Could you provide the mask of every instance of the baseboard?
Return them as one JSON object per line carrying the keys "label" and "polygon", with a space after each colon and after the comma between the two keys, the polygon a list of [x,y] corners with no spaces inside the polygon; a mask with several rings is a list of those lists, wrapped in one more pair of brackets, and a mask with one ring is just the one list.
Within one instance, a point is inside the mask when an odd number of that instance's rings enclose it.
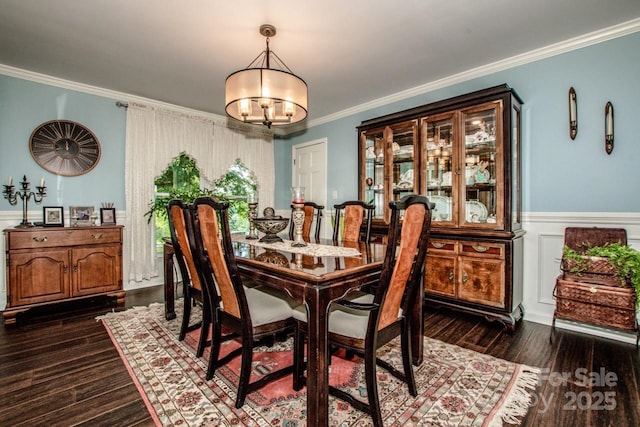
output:
{"label": "baseboard", "polygon": [[130,281],[124,285],[124,291],[128,291],[132,290],[164,285],[164,277],[158,276],[150,279],[138,282],[134,281]]}
{"label": "baseboard", "polygon": [[[632,333],[598,326],[564,320],[557,320],[555,325],[557,329],[562,329],[574,332],[582,333],[595,336],[602,338],[609,339],[634,345],[636,345],[636,335]],[[551,326],[552,321],[547,314],[526,312],[525,320],[546,325]]]}

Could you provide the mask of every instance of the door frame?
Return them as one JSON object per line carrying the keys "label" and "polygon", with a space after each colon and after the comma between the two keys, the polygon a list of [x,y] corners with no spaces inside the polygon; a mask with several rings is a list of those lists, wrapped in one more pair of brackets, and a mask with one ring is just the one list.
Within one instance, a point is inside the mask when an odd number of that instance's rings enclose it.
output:
{"label": "door frame", "polygon": [[325,208],[323,212],[323,218],[321,230],[321,237],[329,236],[332,234],[326,234],[333,231],[331,230],[327,231],[327,226],[331,226],[330,215],[332,210],[327,205],[327,200],[329,199],[327,183],[328,177],[328,158],[327,160],[328,152],[328,139],[325,137],[294,145],[292,147],[291,156],[291,183],[294,184],[296,175],[295,172],[296,165],[294,163],[296,158],[297,150],[311,146],[320,144],[324,157],[324,180],[323,184],[324,186],[325,200],[322,201],[322,204]]}

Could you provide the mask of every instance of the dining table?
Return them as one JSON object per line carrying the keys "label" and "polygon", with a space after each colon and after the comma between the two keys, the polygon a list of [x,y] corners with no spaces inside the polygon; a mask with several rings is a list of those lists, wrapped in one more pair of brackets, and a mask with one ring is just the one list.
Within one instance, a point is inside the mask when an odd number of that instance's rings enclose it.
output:
{"label": "dining table", "polygon": [[[338,242],[327,239],[314,239],[301,248],[294,247],[283,237],[283,242],[267,244],[247,239],[245,235],[233,235],[232,242],[239,273],[244,277],[259,283],[282,291],[297,302],[306,306],[308,318],[307,371],[307,426],[328,426],[329,376],[330,352],[328,342],[328,322],[330,303],[347,297],[351,293],[375,284],[379,280],[385,254],[386,246],[382,243]],[[422,298],[417,298],[410,317],[412,332],[412,354],[414,366],[423,362],[423,343]],[[171,262],[171,251],[165,243],[165,314],[168,318],[175,315],[173,308],[174,291],[166,289],[173,286],[173,275],[166,264]]]}

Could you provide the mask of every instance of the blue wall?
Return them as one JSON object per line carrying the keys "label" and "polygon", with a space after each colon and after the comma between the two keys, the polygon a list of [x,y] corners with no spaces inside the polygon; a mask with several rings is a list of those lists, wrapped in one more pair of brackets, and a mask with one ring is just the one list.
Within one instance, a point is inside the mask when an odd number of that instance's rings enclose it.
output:
{"label": "blue wall", "polygon": [[[293,145],[326,137],[328,141],[328,195],[338,191],[338,201],[357,198],[357,127],[361,121],[504,83],[515,89],[523,100],[523,212],[640,212],[640,192],[637,187],[640,180],[640,131],[634,128],[640,123],[640,32],[626,36],[489,75],[314,127],[289,139],[277,140],[275,146],[276,188],[289,188],[291,184],[291,154]],[[615,119],[615,146],[612,155],[607,155],[604,150],[604,107],[607,101],[613,102]],[[572,142],[568,133],[568,90],[572,86],[576,89],[578,100],[579,128],[577,137]],[[276,193],[276,209],[286,209],[289,203],[287,191]],[[331,198],[327,203],[333,205]]]}
{"label": "blue wall", "polygon": [[[115,106],[115,100],[11,77],[0,75],[0,180],[3,184],[9,175],[13,176],[14,186],[25,174],[32,185],[32,190],[41,177],[45,178],[48,194],[40,206],[35,205],[32,199],[28,204],[29,210],[36,210],[44,206],[63,206],[66,210],[70,205],[91,206],[99,208],[102,202],[114,202],[117,209],[125,209],[124,178],[126,110]],[[101,158],[97,166],[86,174],[75,177],[62,177],[48,172],[40,167],[31,156],[29,149],[29,138],[34,129],[44,122],[56,119],[65,119],[78,122],[90,129],[97,137],[101,146]],[[12,208],[6,200],[0,199],[0,210],[22,210],[22,201]],[[41,221],[39,217],[30,218],[33,221]]]}
{"label": "blue wall", "polygon": [[[288,210],[291,184],[291,146],[323,138],[328,139],[328,196],[337,191],[338,201],[357,198],[357,126],[364,120],[503,83],[513,86],[525,102],[523,109],[523,211],[532,212],[640,212],[640,192],[635,188],[640,180],[640,132],[634,128],[640,117],[640,32],[472,80],[310,128],[303,133],[275,142],[276,182],[275,208]],[[49,193],[42,206],[99,205],[102,201],[114,202],[117,209],[124,209],[124,174],[126,111],[115,106],[116,100],[0,75],[0,182],[11,174],[15,181],[24,174],[34,183],[42,176],[46,179]],[[60,177],[46,172],[36,164],[29,153],[28,140],[32,131],[41,123],[54,119],[68,119],[82,123],[94,132],[101,143],[102,155],[100,162],[90,173],[76,177]],[[577,90],[580,129],[574,142],[568,136],[567,91],[572,86]],[[615,149],[609,157],[604,150],[604,105],[611,100],[615,110]],[[21,210],[21,204],[12,207],[2,198],[0,210]],[[30,210],[40,209],[30,202]]]}

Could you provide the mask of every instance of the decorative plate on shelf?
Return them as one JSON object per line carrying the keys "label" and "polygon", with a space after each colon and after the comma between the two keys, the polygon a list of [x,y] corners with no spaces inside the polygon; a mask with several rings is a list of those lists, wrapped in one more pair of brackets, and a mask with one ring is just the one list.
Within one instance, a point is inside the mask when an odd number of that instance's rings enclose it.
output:
{"label": "decorative plate on shelf", "polygon": [[486,222],[488,215],[488,211],[485,205],[481,202],[477,200],[468,200],[466,203],[466,222],[478,223],[479,222]]}
{"label": "decorative plate on shelf", "polygon": [[450,197],[439,195],[428,195],[428,200],[436,205],[432,212],[432,219],[435,221],[444,221],[451,220],[451,206],[452,202]]}
{"label": "decorative plate on shelf", "polygon": [[403,190],[408,190],[413,188],[413,182],[411,181],[405,180],[401,180],[395,187],[395,188]]}

